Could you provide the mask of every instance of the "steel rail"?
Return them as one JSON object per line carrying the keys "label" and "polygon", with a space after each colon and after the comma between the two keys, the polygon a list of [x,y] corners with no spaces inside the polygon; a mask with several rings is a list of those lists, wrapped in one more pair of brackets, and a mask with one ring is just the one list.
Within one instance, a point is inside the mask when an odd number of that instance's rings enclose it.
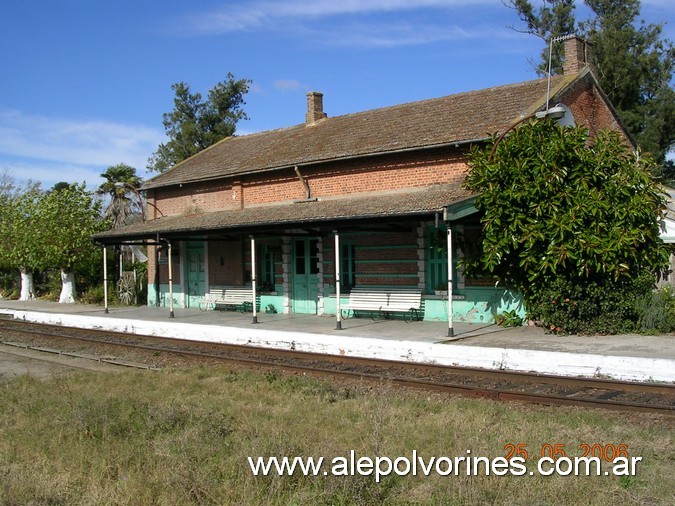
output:
{"label": "steel rail", "polygon": [[[135,335],[106,331],[12,321],[13,325],[4,320],[0,322],[0,328],[35,335],[77,340],[102,345],[120,346],[155,352],[164,352],[193,357],[237,363],[266,368],[280,368],[286,371],[315,375],[329,375],[362,379],[379,382],[386,381],[400,386],[506,401],[516,401],[563,406],[579,406],[630,411],[653,412],[675,416],[675,385],[615,381],[590,378],[571,378],[500,370],[496,371],[474,368],[458,367],[318,354],[314,353],[236,345],[225,345],[201,341],[186,341],[155,336]],[[392,375],[392,365],[415,373],[426,372],[463,377],[498,379],[518,384],[528,384],[578,388],[571,394],[564,395],[527,391],[515,391],[503,388],[406,377]],[[272,360],[219,354],[178,348],[176,344],[184,346],[194,345],[246,353],[250,355],[261,355],[276,358],[292,358],[296,363],[282,363]],[[668,397],[671,401],[664,404],[637,403],[610,399],[627,392]],[[64,335],[64,331],[92,334],[102,334],[118,338],[114,342],[82,336]],[[603,392],[604,399],[572,397],[585,389]],[[300,360],[339,364],[353,369],[343,369],[300,364]],[[158,346],[128,342],[130,338],[146,339],[169,343],[173,346]],[[18,327],[28,325],[49,329],[53,332]],[[373,367],[379,371],[354,370],[358,367]]]}

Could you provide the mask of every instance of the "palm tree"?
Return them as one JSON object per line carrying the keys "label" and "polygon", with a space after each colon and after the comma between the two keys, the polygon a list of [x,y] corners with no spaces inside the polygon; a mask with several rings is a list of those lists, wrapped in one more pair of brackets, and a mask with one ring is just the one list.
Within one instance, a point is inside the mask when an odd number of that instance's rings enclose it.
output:
{"label": "palm tree", "polygon": [[98,187],[97,194],[104,196],[109,196],[110,200],[105,211],[105,217],[111,220],[111,225],[113,229],[125,225],[128,219],[133,213],[134,208],[143,204],[136,199],[137,189],[142,182],[142,179],[136,175],[136,169],[123,163],[108,167],[106,171],[100,176],[107,180]]}
{"label": "palm tree", "polygon": [[[139,209],[143,216],[142,202],[137,189],[142,183],[142,178],[136,175],[136,169],[123,163],[108,167],[101,176],[106,180],[97,189],[97,195],[106,196],[110,199],[105,211],[105,217],[110,220],[112,229],[123,227],[134,213],[134,209]],[[122,248],[115,245],[114,250],[115,265],[114,276],[118,283],[122,278]]]}

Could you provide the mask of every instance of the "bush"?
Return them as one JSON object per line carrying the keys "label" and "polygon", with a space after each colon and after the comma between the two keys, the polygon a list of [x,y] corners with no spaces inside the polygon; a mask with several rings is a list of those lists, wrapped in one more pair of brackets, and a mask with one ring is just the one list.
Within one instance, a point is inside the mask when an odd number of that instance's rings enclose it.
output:
{"label": "bush", "polygon": [[81,294],[80,301],[87,304],[104,304],[104,292],[102,284],[101,286],[93,286],[89,287],[86,291]]}
{"label": "bush", "polygon": [[17,273],[10,271],[6,271],[2,270],[4,271],[0,271],[0,295],[7,298],[12,298],[12,295],[19,293],[20,285],[20,279]]}
{"label": "bush", "polygon": [[611,278],[588,280],[565,279],[561,277],[543,286],[532,289],[526,302],[529,317],[555,333],[594,334],[613,334],[639,331],[646,300],[651,297],[654,279],[650,274],[644,274],[633,279],[623,278],[616,280]]}
{"label": "bush", "polygon": [[503,312],[494,316],[495,321],[499,326],[508,327],[519,327],[523,325],[524,321],[522,317],[518,315],[516,310],[512,310]]}
{"label": "bush", "polygon": [[640,332],[650,334],[669,333],[675,331],[675,289],[671,286],[666,286],[656,291],[644,298],[640,307],[641,317],[639,328]]}

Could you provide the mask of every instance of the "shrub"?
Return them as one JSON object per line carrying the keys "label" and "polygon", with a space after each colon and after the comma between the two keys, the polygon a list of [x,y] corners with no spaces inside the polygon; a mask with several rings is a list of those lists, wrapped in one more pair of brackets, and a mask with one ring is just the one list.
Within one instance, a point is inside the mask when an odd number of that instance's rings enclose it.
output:
{"label": "shrub", "polygon": [[641,318],[639,325],[640,332],[649,334],[668,333],[675,331],[675,289],[671,286],[666,286],[650,294],[644,298],[640,307]]}
{"label": "shrub", "polygon": [[499,314],[495,315],[495,322],[499,325],[505,327],[517,327],[522,326],[524,321],[522,317],[517,314],[516,310],[512,310],[510,311],[506,311]]}
{"label": "shrub", "polygon": [[20,282],[18,274],[11,271],[6,271],[2,270],[4,271],[0,271],[0,294],[11,299],[11,295],[19,292]]}
{"label": "shrub", "polygon": [[600,278],[583,282],[571,279],[559,278],[541,287],[533,288],[526,302],[530,318],[537,321],[553,333],[610,334],[633,332],[639,331],[645,299],[650,297],[653,286],[653,277],[649,274],[644,274],[632,279],[624,277],[617,280],[610,278]]}
{"label": "shrub", "polygon": [[88,304],[102,304],[104,301],[104,293],[103,286],[92,286],[87,289],[81,296],[81,302]]}

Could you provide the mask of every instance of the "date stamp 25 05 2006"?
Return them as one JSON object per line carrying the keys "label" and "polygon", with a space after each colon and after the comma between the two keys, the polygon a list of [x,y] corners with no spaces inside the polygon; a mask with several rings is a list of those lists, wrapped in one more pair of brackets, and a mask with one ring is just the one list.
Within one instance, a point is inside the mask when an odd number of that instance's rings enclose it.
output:
{"label": "date stamp 25 05 2006", "polygon": [[[505,458],[509,460],[514,457],[520,457],[526,461],[529,459],[536,460],[540,458],[547,458],[556,459],[568,457],[565,444],[557,443],[550,444],[548,443],[541,445],[536,453],[532,453],[527,449],[528,445],[524,443],[508,443],[503,447],[506,452]],[[580,443],[577,450],[582,454],[577,456],[585,458],[590,458],[594,457],[607,462],[612,462],[618,458],[629,458],[628,448],[628,444],[598,444]]]}

